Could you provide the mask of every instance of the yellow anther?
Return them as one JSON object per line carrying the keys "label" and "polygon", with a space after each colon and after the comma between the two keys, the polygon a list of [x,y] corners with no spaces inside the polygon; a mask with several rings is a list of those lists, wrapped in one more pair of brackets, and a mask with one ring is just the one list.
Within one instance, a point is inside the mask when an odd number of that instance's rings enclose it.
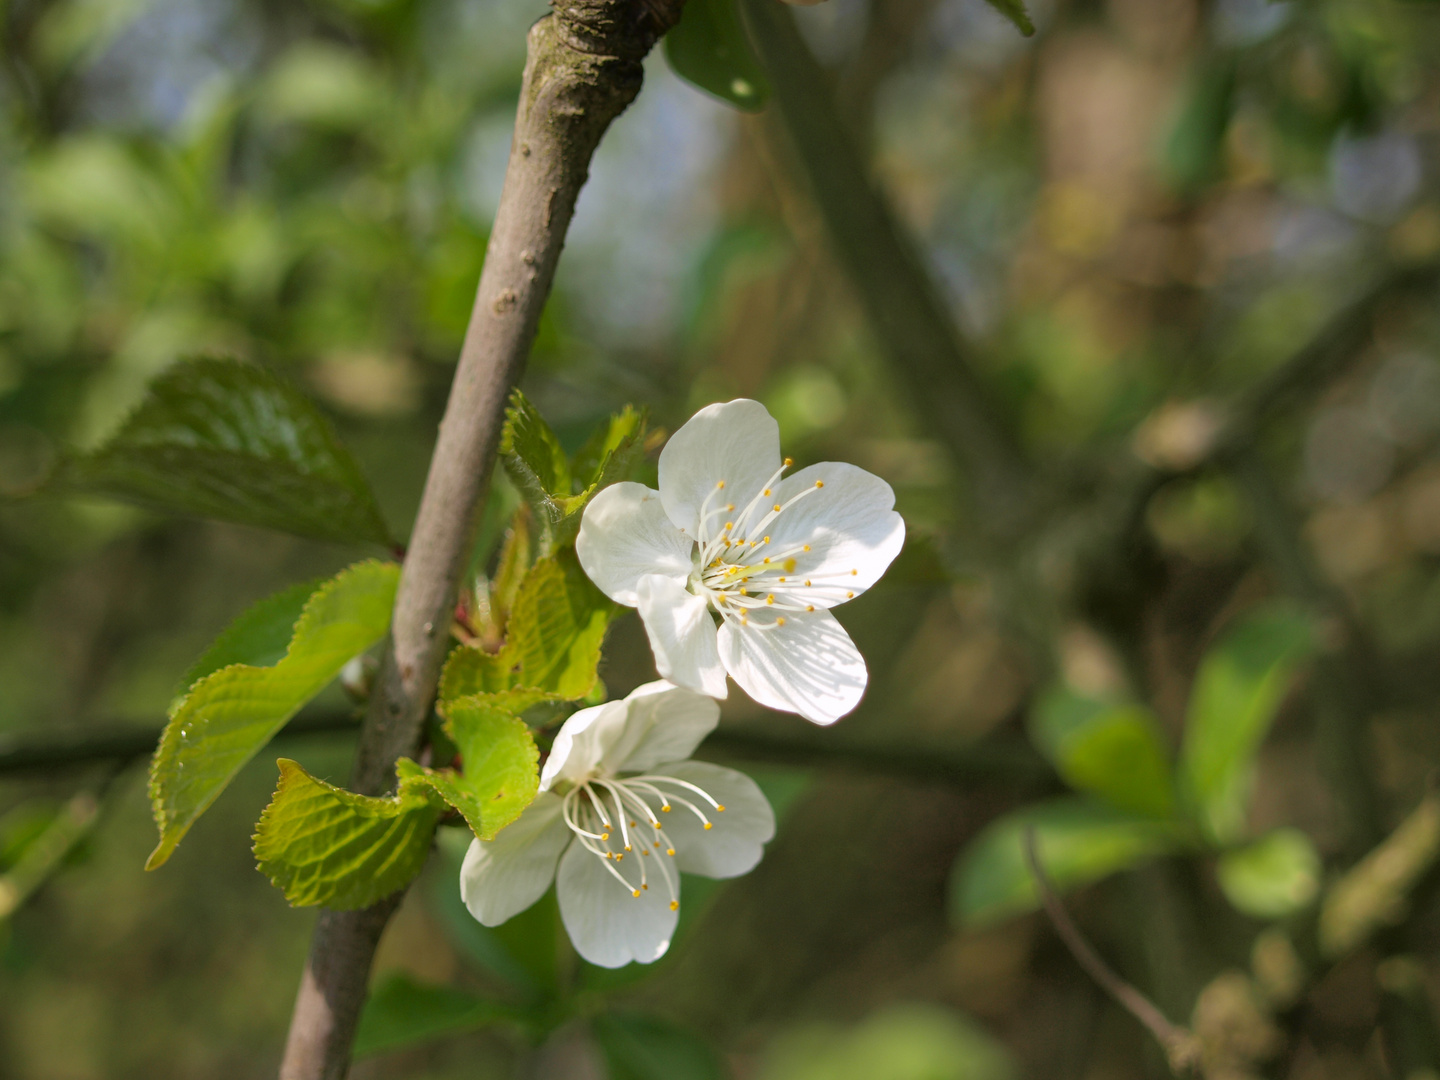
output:
{"label": "yellow anther", "polygon": [[637,826],[637,822],[633,820],[629,820],[629,825],[632,829]]}
{"label": "yellow anther", "polygon": [[778,578],[778,582],[783,583],[786,581],[786,577],[782,576]]}
{"label": "yellow anther", "polygon": [[774,594],[767,594],[764,602],[768,605],[774,603]]}
{"label": "yellow anther", "polygon": [[712,823],[708,821],[704,823],[704,829],[708,831],[712,828]]}
{"label": "yellow anther", "polygon": [[853,598],[856,594],[852,591],[848,592],[847,593],[847,598]]}
{"label": "yellow anther", "polygon": [[657,821],[652,823],[654,828],[658,830],[662,827],[658,821]]}
{"label": "yellow anther", "polygon": [[804,583],[807,587],[811,586],[811,581],[810,579],[806,579]]}
{"label": "yellow anther", "polygon": [[634,889],[631,895],[635,898],[639,898],[641,894],[640,889]]}
{"label": "yellow anther", "polygon": [[809,552],[811,549],[810,545],[807,544],[802,546],[802,551]]}
{"label": "yellow anther", "polygon": [[823,480],[817,480],[815,484],[816,488],[823,488],[824,484]]}
{"label": "yellow anther", "polygon": [[717,805],[716,808],[717,812],[724,812],[726,809],[724,805]]}
{"label": "yellow anther", "polygon": [[729,502],[726,507],[727,512],[732,512],[735,508],[735,504]]}
{"label": "yellow anther", "polygon": [[740,595],[749,595],[748,589],[743,586],[739,589]]}
{"label": "yellow anther", "polygon": [[648,883],[642,883],[641,888],[643,890],[648,891]]}
{"label": "yellow anther", "polygon": [[766,557],[761,561],[765,564],[771,564],[771,557]]}
{"label": "yellow anther", "polygon": [[673,857],[676,853],[675,849],[672,847],[667,848],[667,855]]}
{"label": "yellow anther", "polygon": [[769,544],[771,539],[769,535],[763,537],[762,543]]}
{"label": "yellow anther", "polygon": [[793,464],[793,458],[786,457],[783,461],[783,466],[787,468],[791,467]]}
{"label": "yellow anther", "polygon": [[632,845],[627,844],[624,849],[627,853],[628,852],[633,850],[631,846]]}
{"label": "yellow anther", "polygon": [[670,910],[674,911],[678,910],[678,901],[672,900],[670,903]]}
{"label": "yellow anther", "polygon": [[723,489],[726,483],[722,478],[717,485],[717,489]]}
{"label": "yellow anther", "polygon": [[667,813],[671,811],[671,805],[667,803],[662,805],[661,810],[663,812],[667,812]]}
{"label": "yellow anther", "polygon": [[780,512],[782,508],[780,504],[774,504],[773,509],[774,512]]}
{"label": "yellow anther", "polygon": [[777,618],[777,625],[781,626],[785,625],[786,619],[782,616]]}
{"label": "yellow anther", "polygon": [[733,522],[727,522],[724,526],[724,531],[730,531],[733,527]]}
{"label": "yellow anther", "polygon": [[787,574],[793,572],[796,568],[797,564],[795,558],[787,558],[783,564]]}
{"label": "yellow anther", "polygon": [[813,612],[815,609],[814,605],[808,605],[806,609],[809,612]]}
{"label": "yellow anther", "polygon": [[761,493],[765,496],[769,496],[771,493],[771,489],[767,488]]}
{"label": "yellow anther", "polygon": [[608,832],[604,832],[601,837],[602,841],[608,841],[610,835]]}
{"label": "yellow anther", "polygon": [[853,577],[858,575],[858,569],[852,569],[851,573]]}
{"label": "yellow anther", "polygon": [[617,862],[623,860],[623,853],[616,853],[612,856]]}

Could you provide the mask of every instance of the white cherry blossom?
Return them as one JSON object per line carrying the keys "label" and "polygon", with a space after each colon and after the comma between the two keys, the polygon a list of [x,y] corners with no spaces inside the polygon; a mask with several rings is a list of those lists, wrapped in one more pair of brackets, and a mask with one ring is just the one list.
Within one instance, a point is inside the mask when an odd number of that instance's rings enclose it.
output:
{"label": "white cherry blossom", "polygon": [[625,699],[578,711],[561,727],[541,774],[540,794],[516,821],[488,842],[473,840],[461,870],[461,896],[474,918],[494,927],[534,904],[555,880],[562,921],[580,956],[605,968],[655,961],[667,951],[678,920],[681,871],[716,878],[736,877],[753,869],[774,832],[774,813],[752,779],[726,767],[686,759],[717,724],[720,710],[713,699],[663,681],[639,687]]}
{"label": "white cherry blossom", "polygon": [[661,675],[672,682],[724,699],[727,673],[757,702],[779,711],[796,712],[819,724],[830,724],[857,706],[869,678],[863,658],[829,609],[861,594],[879,578],[903,546],[905,529],[887,482],[847,463],[820,463],[784,476],[792,461],[780,457],[778,425],[760,402],[742,399],[703,408],[671,437],[659,457],[659,492],[637,483],[618,483],[600,492],[586,509],[576,543],[580,563],[596,585],[616,602],[639,608]]}

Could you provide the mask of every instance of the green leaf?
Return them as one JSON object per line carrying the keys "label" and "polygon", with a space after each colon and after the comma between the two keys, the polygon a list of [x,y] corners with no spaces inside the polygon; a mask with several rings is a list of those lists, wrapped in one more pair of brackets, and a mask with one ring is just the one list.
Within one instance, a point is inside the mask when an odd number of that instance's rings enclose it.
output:
{"label": "green leaf", "polygon": [[1277,606],[1250,615],[1229,632],[1203,659],[1191,692],[1180,770],[1197,815],[1213,840],[1224,845],[1243,836],[1254,759],[1291,684],[1297,666],[1312,653],[1315,643],[1311,621],[1289,607]]}
{"label": "green leaf", "polygon": [[1033,741],[1073,788],[1095,794],[1119,809],[1164,818],[1174,814],[1175,797],[1171,765],[1163,736],[1154,715],[1140,705],[1106,703],[1088,700],[1062,687],[1043,696],[1032,713],[1030,728]]}
{"label": "green leaf", "polygon": [[354,1057],[360,1058],[516,1019],[516,1010],[504,1004],[490,1001],[458,988],[420,984],[400,973],[389,977],[370,994],[361,1017],[352,1051]]}
{"label": "green leaf", "polygon": [[1063,797],[1017,811],[994,822],[973,841],[956,862],[950,878],[950,911],[959,924],[971,926],[993,923],[1011,915],[1035,909],[1039,904],[1037,888],[1022,846],[1026,827],[1036,828],[1037,847],[1043,867],[1057,892],[1072,889],[1101,879],[1150,858],[1176,850],[1183,844],[1183,836],[1177,826],[1125,813],[1089,799]]}
{"label": "green leaf", "polygon": [[513,648],[521,669],[520,685],[552,691],[567,700],[584,698],[595,684],[603,637],[617,608],[588,580],[571,549],[536,562],[521,585],[510,615],[507,648]]}
{"label": "green leaf", "polygon": [[405,887],[419,874],[429,853],[434,828],[446,809],[425,787],[402,785],[396,796],[379,798],[360,795],[313,778],[295,761],[279,759],[281,777],[273,799],[261,815],[254,838],[254,851],[260,869],[284,894],[292,906],[323,906],[341,911],[365,908]]}
{"label": "green leaf", "polygon": [[1236,65],[1233,56],[1225,56],[1213,61],[1199,72],[1188,91],[1188,96],[1176,118],[1165,146],[1164,166],[1171,182],[1182,191],[1195,190],[1212,181],[1221,171],[1225,136],[1235,109]]}
{"label": "green leaf", "polygon": [[309,598],[323,585],[323,579],[298,584],[255,603],[227,627],[182,677],[179,690],[182,695],[204,677],[233,664],[245,664],[258,667],[271,667],[283,658],[288,648],[297,623]]}
{"label": "green leaf", "polygon": [[1035,28],[1029,16],[1022,0],[987,0],[990,6],[1016,26],[1024,36],[1029,37],[1035,33]]}
{"label": "green leaf", "polygon": [[259,366],[234,361],[198,359],[176,365],[152,383],[146,399],[104,447],[61,464],[50,484],[56,488],[105,495],[167,512],[200,516],[281,530],[325,541],[391,543],[390,535],[362,473],[325,418],[302,393]]}
{"label": "green leaf", "polygon": [[382,638],[388,629],[400,572],[398,565],[371,560],[353,565],[317,589],[305,604],[284,657],[271,667],[235,663],[204,676],[174,708],[151,765],[149,791],[160,838],[146,865],[149,870],[163,865],[198,816],[206,810],[234,776],[300,708],[336,676],[344,664]]}
{"label": "green leaf", "polygon": [[1280,918],[1302,910],[1314,900],[1320,888],[1321,861],[1312,843],[1303,832],[1288,828],[1273,831],[1244,847],[1227,851],[1220,856],[1216,868],[1218,883],[1234,907],[1245,914],[1264,919]]}
{"label": "green leaf", "polygon": [[519,588],[534,559],[531,529],[531,516],[527,508],[522,506],[516,513],[504,539],[493,580],[489,584],[489,616],[492,632],[498,638],[503,638],[509,615]]}
{"label": "green leaf", "polygon": [[665,37],[666,56],[673,70],[689,82],[745,111],[760,111],[769,99],[770,87],[740,19],[735,0],[687,0],[680,22]]}
{"label": "green leaf", "polygon": [[570,495],[572,486],[568,459],[555,433],[524,394],[517,387],[512,393],[502,431],[500,451],[506,470],[528,503],[543,521],[550,517],[553,500]]}
{"label": "green leaf", "polygon": [[507,472],[535,516],[541,554],[553,553],[571,542],[578,530],[583,510],[593,496],[606,485],[628,477],[643,452],[644,414],[627,410],[613,418],[577,453],[577,462],[587,470],[580,478],[587,483],[581,492],[573,495],[574,475],[555,434],[519,389],[513,392],[499,449]]}
{"label": "green leaf", "polygon": [[570,472],[583,489],[629,478],[643,456],[643,437],[646,430],[647,412],[626,405],[619,414],[614,415],[596,430],[574,456]]}
{"label": "green leaf", "polygon": [[514,687],[518,662],[513,649],[504,648],[498,653],[489,653],[481,649],[463,646],[453,649],[442,671],[438,694],[441,712],[449,701],[477,694],[503,692]]}
{"label": "green leaf", "polygon": [[461,813],[478,838],[488,840],[517,818],[538,792],[538,750],[520,712],[553,696],[545,692],[524,689],[495,694],[478,694],[445,703],[445,731],[459,748],[464,769],[462,774],[450,769],[428,769],[403,759],[398,766],[402,789],[425,784]]}
{"label": "green leaf", "polygon": [[713,1049],[695,1034],[655,1016],[626,1012],[613,1012],[597,1016],[592,1023],[592,1030],[605,1056],[610,1080],[722,1080],[728,1074]]}

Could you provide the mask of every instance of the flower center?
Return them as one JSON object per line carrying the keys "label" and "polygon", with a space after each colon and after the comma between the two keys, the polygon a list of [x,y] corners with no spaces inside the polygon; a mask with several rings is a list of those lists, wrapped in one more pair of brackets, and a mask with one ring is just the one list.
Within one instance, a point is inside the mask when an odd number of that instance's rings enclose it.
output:
{"label": "flower center", "polygon": [[845,579],[858,576],[858,569],[824,574],[800,568],[812,546],[801,543],[776,551],[767,530],[798,502],[823,490],[826,483],[819,479],[782,502],[776,500],[775,487],[793,460],[788,458],[738,516],[735,503],[721,502],[727,481],[720,480],[701,506],[695,565],[687,585],[693,594],[704,597],[723,618],[766,631],[786,625],[785,612],[814,612],[818,601],[827,606],[855,596]]}
{"label": "flower center", "polygon": [[[657,813],[670,813],[676,805],[696,816],[708,832],[713,824],[699,804],[685,793],[696,796],[718,814],[726,809],[701,787],[671,776],[644,775],[622,779],[593,776],[575,786],[563,798],[562,811],[565,822],[584,849],[601,859],[606,869],[635,899],[650,888],[647,860],[652,854],[670,897],[671,910],[678,910],[678,878],[665,861],[676,856],[677,849]],[[638,889],[615,867],[629,852],[638,855],[640,882]],[[665,788],[679,788],[678,793]]]}

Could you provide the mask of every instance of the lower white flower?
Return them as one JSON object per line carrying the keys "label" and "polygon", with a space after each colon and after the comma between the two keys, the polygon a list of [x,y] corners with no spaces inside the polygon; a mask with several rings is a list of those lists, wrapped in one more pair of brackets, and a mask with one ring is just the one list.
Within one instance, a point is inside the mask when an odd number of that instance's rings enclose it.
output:
{"label": "lower white flower", "polygon": [[639,609],[662,678],[724,699],[727,673],[755,700],[772,709],[798,713],[819,724],[830,724],[857,707],[869,678],[863,657],[830,609],[858,596],[877,581],[904,545],[905,528],[889,484],[853,464],[824,462],[785,476],[793,462],[781,458],[778,425],[760,402],[742,399],[703,408],[670,438],[659,457],[658,492],[637,483],[617,483],[601,491],[586,508],[576,542],[578,560],[595,584],[614,601]]}
{"label": "lower white flower", "polygon": [[561,727],[541,775],[540,794],[521,816],[490,842],[472,841],[461,871],[461,895],[471,914],[484,925],[497,926],[537,902],[554,879],[563,923],[580,956],[605,968],[655,961],[667,951],[678,919],[681,871],[716,878],[736,877],[755,867],[774,832],[774,814],[758,786],[746,775],[714,764],[686,759],[718,723],[719,707],[713,699],[662,681],[640,687],[625,699],[578,711]]}

